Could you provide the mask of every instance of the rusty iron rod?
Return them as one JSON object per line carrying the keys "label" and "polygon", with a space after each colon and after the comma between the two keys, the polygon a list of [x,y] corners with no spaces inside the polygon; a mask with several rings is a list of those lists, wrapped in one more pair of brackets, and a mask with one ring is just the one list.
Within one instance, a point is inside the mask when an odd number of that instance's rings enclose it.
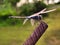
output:
{"label": "rusty iron rod", "polygon": [[45,22],[41,21],[40,25],[36,28],[30,37],[25,41],[23,45],[35,45],[36,43],[42,35],[46,30],[48,27],[48,26]]}

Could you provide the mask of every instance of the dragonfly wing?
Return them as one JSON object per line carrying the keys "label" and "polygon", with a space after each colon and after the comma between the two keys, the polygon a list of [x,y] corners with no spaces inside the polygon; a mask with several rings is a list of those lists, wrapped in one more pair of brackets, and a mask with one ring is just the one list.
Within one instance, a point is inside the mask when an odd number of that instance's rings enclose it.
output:
{"label": "dragonfly wing", "polygon": [[35,22],[35,20],[33,19],[29,20],[31,21],[31,25],[33,26]]}
{"label": "dragonfly wing", "polygon": [[44,8],[44,9],[37,13],[35,13],[35,15],[39,15],[40,14],[46,10],[46,8]]}
{"label": "dragonfly wing", "polygon": [[35,16],[36,16],[45,11],[46,9],[45,7],[43,10],[38,12],[39,13],[32,14],[34,15],[29,16],[29,18]]}
{"label": "dragonfly wing", "polygon": [[27,21],[28,19],[25,19],[23,23],[23,26]]}
{"label": "dragonfly wing", "polygon": [[46,13],[47,13],[57,10],[55,9],[47,11],[41,13],[41,14]]}
{"label": "dragonfly wing", "polygon": [[46,9],[45,7],[42,11],[41,10],[39,14],[45,11]]}

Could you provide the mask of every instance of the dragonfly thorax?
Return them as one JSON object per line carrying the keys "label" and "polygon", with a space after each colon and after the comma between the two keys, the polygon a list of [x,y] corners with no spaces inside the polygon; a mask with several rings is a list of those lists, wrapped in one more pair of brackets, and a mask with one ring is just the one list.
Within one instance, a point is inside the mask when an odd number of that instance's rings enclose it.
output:
{"label": "dragonfly thorax", "polygon": [[42,16],[40,15],[36,16],[31,17],[31,19],[40,20],[42,19]]}

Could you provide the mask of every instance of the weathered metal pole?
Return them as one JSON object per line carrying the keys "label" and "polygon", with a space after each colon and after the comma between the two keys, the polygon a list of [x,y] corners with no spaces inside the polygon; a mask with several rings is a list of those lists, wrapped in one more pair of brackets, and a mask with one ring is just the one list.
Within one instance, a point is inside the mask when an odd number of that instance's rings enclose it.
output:
{"label": "weathered metal pole", "polygon": [[48,26],[45,22],[41,21],[40,25],[35,29],[33,33],[26,41],[23,45],[35,45],[36,43],[45,31],[46,30]]}

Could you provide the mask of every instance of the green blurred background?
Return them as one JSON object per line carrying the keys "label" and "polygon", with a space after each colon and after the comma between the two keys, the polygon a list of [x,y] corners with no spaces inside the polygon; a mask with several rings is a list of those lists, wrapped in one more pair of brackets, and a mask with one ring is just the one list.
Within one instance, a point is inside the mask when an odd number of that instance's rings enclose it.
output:
{"label": "green blurred background", "polygon": [[28,3],[25,3],[19,7],[16,6],[16,4],[21,0],[0,0],[0,45],[22,45],[27,38],[32,34],[34,30],[37,26],[38,25],[34,25],[33,28],[30,23],[30,21],[29,21],[24,25],[22,25],[24,19],[17,19],[9,18],[9,16],[16,16],[14,15],[19,16],[28,16],[40,11],[45,8],[47,8],[47,10],[56,8],[57,10],[53,12],[45,14],[41,14],[43,15],[43,20],[48,24],[48,28],[41,38],[40,38],[36,44],[37,45],[60,45],[60,2],[52,4],[45,5],[47,4],[43,3],[43,0],[41,1],[34,0],[34,3],[29,3],[29,1],[27,0],[26,2]]}

